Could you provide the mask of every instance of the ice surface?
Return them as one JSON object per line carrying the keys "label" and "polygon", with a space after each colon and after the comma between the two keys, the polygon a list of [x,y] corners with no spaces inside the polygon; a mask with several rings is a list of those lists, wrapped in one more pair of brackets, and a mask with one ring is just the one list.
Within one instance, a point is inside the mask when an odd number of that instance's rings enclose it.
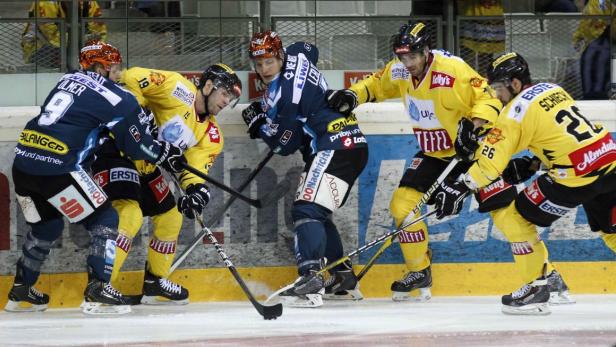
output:
{"label": "ice surface", "polygon": [[78,309],[53,309],[40,313],[0,313],[0,346],[27,345],[58,346],[80,345],[181,346],[344,346],[355,345],[378,346],[522,346],[613,346],[616,342],[616,295],[575,295],[577,305],[551,306],[552,314],[548,316],[508,316],[500,313],[500,297],[435,297],[427,303],[406,302],[396,303],[386,299],[371,299],[358,302],[325,302],[324,307],[313,309],[285,308],[282,316],[276,320],[265,322],[248,302],[195,303],[184,306],[135,306],[132,313],[125,316],[106,318],[84,316]]}

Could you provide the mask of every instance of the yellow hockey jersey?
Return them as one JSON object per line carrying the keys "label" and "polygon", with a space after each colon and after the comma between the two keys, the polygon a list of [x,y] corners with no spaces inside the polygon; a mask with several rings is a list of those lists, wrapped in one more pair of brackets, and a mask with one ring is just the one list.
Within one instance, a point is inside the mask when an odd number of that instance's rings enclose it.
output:
{"label": "yellow hockey jersey", "polygon": [[495,121],[502,106],[489,87],[487,81],[461,59],[446,52],[432,49],[426,74],[421,81],[413,82],[405,66],[395,57],[384,68],[350,87],[357,95],[360,103],[381,101],[387,99],[401,97],[411,121],[414,133],[421,149],[426,155],[439,158],[445,158],[455,155],[453,144],[457,131],[458,123],[461,118],[480,118],[488,121],[487,127]]}
{"label": "yellow hockey jersey", "polygon": [[581,114],[572,97],[563,89],[557,85],[549,83],[540,83],[521,92],[504,108],[490,132],[484,139],[477,155],[477,160],[468,171],[466,179],[470,186],[484,187],[499,177],[513,155],[528,148],[547,167],[549,176],[559,183],[572,188],[592,183],[601,175],[616,168],[616,144],[610,133],[602,126],[591,123]]}
{"label": "yellow hockey jersey", "polygon": [[[200,122],[194,107],[197,89],[193,83],[178,73],[137,67],[123,71],[120,82],[135,95],[140,105],[148,108],[154,115],[158,128],[158,139],[169,142],[183,149],[188,164],[207,173],[224,146],[224,140],[222,132],[214,116],[210,115],[205,121]],[[203,179],[185,171],[179,175],[183,189],[190,184],[202,183]],[[152,172],[155,167],[143,161],[135,161],[136,165],[139,171],[144,174]]]}
{"label": "yellow hockey jersey", "polygon": [[584,39],[585,48],[588,44],[602,35],[610,23],[608,19],[595,19],[591,16],[601,15],[609,16],[611,14],[616,15],[616,6],[611,7],[610,0],[589,0],[583,10],[583,14],[589,16],[585,19],[581,20],[579,25],[573,36],[573,41],[577,42]]}

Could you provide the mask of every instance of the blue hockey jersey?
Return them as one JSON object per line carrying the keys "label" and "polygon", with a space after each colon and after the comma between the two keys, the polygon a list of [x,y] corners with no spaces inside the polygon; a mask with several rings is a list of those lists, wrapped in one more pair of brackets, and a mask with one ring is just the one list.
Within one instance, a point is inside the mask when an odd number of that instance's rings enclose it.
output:
{"label": "blue hockey jersey", "polygon": [[263,96],[262,107],[268,118],[268,122],[260,127],[261,138],[277,153],[283,155],[288,155],[300,149],[306,157],[322,150],[342,150],[367,146],[366,139],[358,126],[355,116],[346,117],[328,107],[325,98],[327,84],[322,74],[317,70],[318,50],[316,46],[303,42],[296,42],[285,49],[285,58],[282,69],[278,77],[271,82]]}
{"label": "blue hockey jersey", "polygon": [[37,175],[58,175],[79,170],[88,165],[93,150],[102,131],[109,131],[119,149],[132,158],[155,161],[162,147],[146,132],[147,116],[142,110],[133,94],[111,81],[94,72],[77,71],[63,75],[58,83],[50,93],[41,107],[40,114],[28,122],[19,136],[14,164],[20,171]]}

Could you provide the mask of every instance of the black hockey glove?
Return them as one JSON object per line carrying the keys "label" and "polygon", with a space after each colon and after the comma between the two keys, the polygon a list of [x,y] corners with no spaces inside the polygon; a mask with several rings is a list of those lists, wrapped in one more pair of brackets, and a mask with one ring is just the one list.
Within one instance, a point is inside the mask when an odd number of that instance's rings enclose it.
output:
{"label": "black hockey glove", "polygon": [[267,122],[267,116],[262,110],[260,102],[253,102],[246,108],[242,112],[242,116],[244,121],[248,127],[248,132],[251,139],[260,138],[259,131],[262,125]]}
{"label": "black hockey glove", "polygon": [[337,111],[346,116],[349,116],[353,110],[358,106],[358,98],[355,92],[351,90],[347,89],[343,89],[339,90],[328,90],[324,93],[329,107]]}
{"label": "black hockey glove", "polygon": [[160,141],[159,143],[161,146],[161,150],[155,164],[160,166],[167,171],[173,173],[177,173],[183,171],[187,162],[183,154],[181,149],[175,146],[168,142]]}
{"label": "black hockey glove", "polygon": [[190,219],[194,219],[196,215],[201,215],[205,207],[208,203],[210,199],[210,194],[207,186],[203,184],[192,184],[187,187],[185,195],[181,196],[178,200],[177,207],[180,212]]}
{"label": "black hockey glove", "polygon": [[540,164],[540,160],[536,157],[532,158],[529,156],[525,156],[519,158],[511,159],[502,174],[504,181],[508,183],[513,185],[521,183],[527,180],[533,176],[539,168]]}
{"label": "black hockey glove", "polygon": [[447,216],[459,214],[463,206],[464,199],[470,194],[470,189],[462,182],[458,181],[448,184],[446,179],[437,189],[434,195],[436,214],[437,219],[441,219]]}
{"label": "black hockey glove", "polygon": [[475,129],[473,121],[463,118],[459,121],[456,138],[454,145],[457,156],[461,159],[465,161],[473,161],[475,152],[479,146],[477,132]]}

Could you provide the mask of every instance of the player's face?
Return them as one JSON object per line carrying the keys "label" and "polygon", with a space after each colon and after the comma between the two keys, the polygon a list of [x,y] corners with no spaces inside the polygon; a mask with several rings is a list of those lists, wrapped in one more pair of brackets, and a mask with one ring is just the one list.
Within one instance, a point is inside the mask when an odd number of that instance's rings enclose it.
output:
{"label": "player's face", "polygon": [[233,94],[227,89],[223,87],[214,88],[211,93],[208,97],[208,114],[216,115],[224,108],[235,100],[235,95]]}
{"label": "player's face", "polygon": [[265,84],[270,84],[280,72],[282,68],[283,61],[275,57],[269,58],[260,58],[254,59],[255,70],[261,78]]}
{"label": "player's face", "polygon": [[108,75],[108,78],[114,82],[118,82],[120,80],[121,74],[121,65],[119,64],[114,64],[112,65]]}
{"label": "player's face", "polygon": [[424,71],[426,62],[426,55],[420,52],[411,52],[409,53],[399,54],[398,57],[405,66],[411,75],[418,78],[421,77]]}
{"label": "player's face", "polygon": [[495,82],[490,85],[494,90],[496,94],[496,96],[505,106],[513,97],[513,96],[510,91],[507,84],[504,82]]}

